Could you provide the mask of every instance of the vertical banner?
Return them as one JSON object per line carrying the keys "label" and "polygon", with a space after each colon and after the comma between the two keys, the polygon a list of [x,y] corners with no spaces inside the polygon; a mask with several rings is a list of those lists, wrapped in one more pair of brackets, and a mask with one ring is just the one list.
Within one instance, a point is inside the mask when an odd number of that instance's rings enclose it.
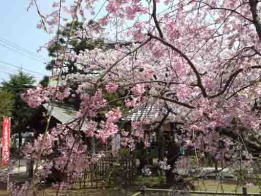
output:
{"label": "vertical banner", "polygon": [[8,164],[10,159],[10,140],[11,124],[11,119],[8,117],[3,117],[3,121],[2,125],[3,123],[2,134],[2,164]]}

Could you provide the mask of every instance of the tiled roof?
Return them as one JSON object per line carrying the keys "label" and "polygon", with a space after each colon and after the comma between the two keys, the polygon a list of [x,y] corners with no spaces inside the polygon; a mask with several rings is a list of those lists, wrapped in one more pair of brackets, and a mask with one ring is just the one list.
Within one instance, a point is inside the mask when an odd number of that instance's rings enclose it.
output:
{"label": "tiled roof", "polygon": [[51,115],[55,118],[62,123],[67,123],[75,119],[76,115],[76,111],[75,111],[71,109],[55,105],[49,105],[48,103],[44,103],[46,104],[43,104],[43,107],[49,112],[51,112]]}
{"label": "tiled roof", "polygon": [[[154,105],[144,105],[130,111],[126,116],[122,118],[122,120],[127,121],[137,121],[150,120],[158,118],[161,115],[167,112],[165,108]],[[61,106],[53,105],[54,106],[49,106],[47,102],[46,104],[43,104],[43,106],[49,113],[52,108],[52,112],[51,115],[55,118],[62,123],[67,123],[74,120],[76,117],[76,111],[70,108],[66,108]]]}
{"label": "tiled roof", "polygon": [[123,120],[136,121],[148,120],[155,119],[159,117],[160,117],[160,115],[164,114],[168,111],[166,109],[158,106],[145,105],[138,108],[136,108],[130,111],[130,114],[123,118]]}

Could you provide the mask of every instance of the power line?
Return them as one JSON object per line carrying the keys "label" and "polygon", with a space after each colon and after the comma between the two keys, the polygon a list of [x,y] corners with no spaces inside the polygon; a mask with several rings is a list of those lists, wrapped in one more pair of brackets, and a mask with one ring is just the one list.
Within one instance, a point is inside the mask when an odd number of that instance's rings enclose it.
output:
{"label": "power line", "polygon": [[27,57],[31,59],[39,62],[44,63],[44,62],[39,59],[35,57],[24,54],[23,52],[13,47],[9,46],[2,42],[1,41],[0,39],[0,46],[5,47],[5,48],[10,50],[16,53],[20,53],[19,54]]}
{"label": "power line", "polygon": [[44,76],[44,74],[37,72],[34,71],[26,68],[23,68],[20,66],[12,64],[2,61],[0,61],[0,64],[11,66],[16,69],[18,70],[22,70],[22,69],[26,71],[27,72],[33,73],[39,75]]}
{"label": "power line", "polygon": [[[13,72],[2,71],[1,70],[0,75],[4,75],[2,74],[7,75],[9,76],[9,80],[8,77],[4,76],[0,76],[0,83],[7,81],[11,80],[10,79],[10,76],[16,74]],[[43,78],[42,77],[34,76],[33,78],[39,81]],[[1,83],[0,86],[1,88]]]}
{"label": "power line", "polygon": [[19,49],[17,50],[21,50],[26,53],[32,56],[36,56],[35,57],[40,59],[45,60],[44,57],[38,54],[27,49],[23,47],[22,47],[16,43],[6,39],[6,38],[0,36],[0,41],[4,42],[10,46]]}
{"label": "power line", "polygon": [[6,39],[0,36],[0,40],[6,44],[12,47],[18,49],[16,50],[20,50],[26,53],[39,59],[41,59],[45,61],[45,58],[37,53],[35,52],[33,52],[23,47],[22,47],[16,43]]}
{"label": "power line", "polygon": [[14,73],[6,71],[1,71],[0,74],[6,74],[10,75]]}
{"label": "power line", "polygon": [[[18,70],[16,70],[16,72],[12,71],[8,71],[4,70],[5,71],[1,70],[0,73],[0,74],[9,75],[9,76],[13,75],[17,73]],[[37,76],[33,75],[34,78],[38,79],[42,79],[42,76]],[[25,73],[27,73],[31,75],[31,73],[27,72]]]}
{"label": "power line", "polygon": [[19,53],[19,54],[27,57],[32,59],[33,60],[38,61],[44,63],[46,62],[46,59],[42,56],[40,56],[40,55],[25,48],[20,46],[17,44],[4,38],[0,36],[0,46],[4,47],[14,52]]}
{"label": "power line", "polygon": [[[0,60],[0,64],[8,65],[12,67],[15,67],[17,69],[21,69],[21,66],[20,66],[10,63],[3,61]],[[28,72],[29,72],[43,76],[45,76],[45,75],[39,72],[34,71],[26,68],[22,68],[25,70]]]}

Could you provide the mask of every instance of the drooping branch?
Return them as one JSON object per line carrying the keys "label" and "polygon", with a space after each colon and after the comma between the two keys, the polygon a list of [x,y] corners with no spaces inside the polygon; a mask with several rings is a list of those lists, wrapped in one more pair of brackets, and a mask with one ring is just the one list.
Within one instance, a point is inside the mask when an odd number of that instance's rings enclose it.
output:
{"label": "drooping branch", "polygon": [[[225,94],[225,92],[232,82],[240,73],[244,71],[244,69],[240,69],[236,71],[230,75],[224,87],[221,91],[214,95],[209,96],[209,98],[215,98],[223,94],[224,92]],[[261,66],[253,66],[248,69],[260,69],[261,67]]]}
{"label": "drooping branch", "polygon": [[171,109],[169,108],[167,108],[167,112],[166,113],[163,117],[162,119],[154,129],[154,131],[156,131],[160,130],[160,129],[164,123],[167,119],[171,111]]}
{"label": "drooping branch", "polygon": [[256,29],[256,31],[258,35],[260,42],[261,40],[261,26],[260,19],[257,12],[257,8],[258,0],[249,0],[250,10],[252,14],[253,22],[254,25]]}
{"label": "drooping branch", "polygon": [[127,84],[122,86],[123,87],[132,86],[138,84],[149,84],[156,83],[165,85],[169,84],[171,85],[173,84],[178,85],[182,83],[176,82],[168,82],[160,80],[149,80],[147,81],[140,81]]}
{"label": "drooping branch", "polygon": [[182,102],[172,99],[161,96],[150,95],[152,96],[152,97],[160,99],[166,101],[180,105],[190,109],[195,109],[195,107],[186,103]]}
{"label": "drooping branch", "polygon": [[176,52],[183,58],[185,59],[193,71],[197,79],[197,85],[201,90],[204,97],[208,97],[207,93],[203,85],[202,80],[200,74],[197,69],[193,62],[189,59],[189,57],[180,50],[168,42],[160,38],[155,36],[150,33],[148,35],[152,38],[159,41],[164,45],[169,47]]}
{"label": "drooping branch", "polygon": [[224,87],[221,91],[214,95],[208,97],[210,98],[214,98],[219,96],[223,94],[227,89],[233,80],[233,79],[237,77],[237,75],[243,71],[243,69],[240,69],[236,71],[232,74],[231,74]]}
{"label": "drooping branch", "polygon": [[261,82],[261,79],[260,79],[256,81],[253,81],[249,84],[245,86],[244,86],[235,92],[227,98],[225,99],[228,100],[230,99],[239,93],[240,92],[258,83],[259,82]]}
{"label": "drooping branch", "polygon": [[157,14],[156,16],[157,12],[157,5],[155,4],[157,4],[156,0],[153,0],[153,6],[152,17],[154,21],[155,25],[161,39],[164,39],[163,33],[160,27],[159,23],[157,19]]}
{"label": "drooping branch", "polygon": [[231,138],[235,141],[239,138],[243,139],[241,140],[248,149],[247,149],[251,154],[260,153],[261,151],[261,140],[260,135],[259,135],[253,131],[249,130],[246,129],[248,128],[242,128],[238,130],[233,127],[220,127],[216,128],[216,131],[223,135],[227,136]]}
{"label": "drooping branch", "polygon": [[[45,22],[45,17],[41,12],[36,0],[33,0],[34,3],[36,7],[38,15],[39,15],[41,23],[43,26],[45,32],[48,32]],[[29,8],[28,6],[28,8],[27,11]]]}

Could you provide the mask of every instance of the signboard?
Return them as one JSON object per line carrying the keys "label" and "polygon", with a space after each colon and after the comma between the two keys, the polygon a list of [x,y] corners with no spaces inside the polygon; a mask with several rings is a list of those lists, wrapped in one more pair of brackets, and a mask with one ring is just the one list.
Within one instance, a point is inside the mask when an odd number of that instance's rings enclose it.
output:
{"label": "signboard", "polygon": [[10,137],[11,127],[10,129],[11,125],[11,119],[8,117],[3,117],[3,121],[2,126],[3,124],[2,133],[2,164],[8,164],[10,159]]}

